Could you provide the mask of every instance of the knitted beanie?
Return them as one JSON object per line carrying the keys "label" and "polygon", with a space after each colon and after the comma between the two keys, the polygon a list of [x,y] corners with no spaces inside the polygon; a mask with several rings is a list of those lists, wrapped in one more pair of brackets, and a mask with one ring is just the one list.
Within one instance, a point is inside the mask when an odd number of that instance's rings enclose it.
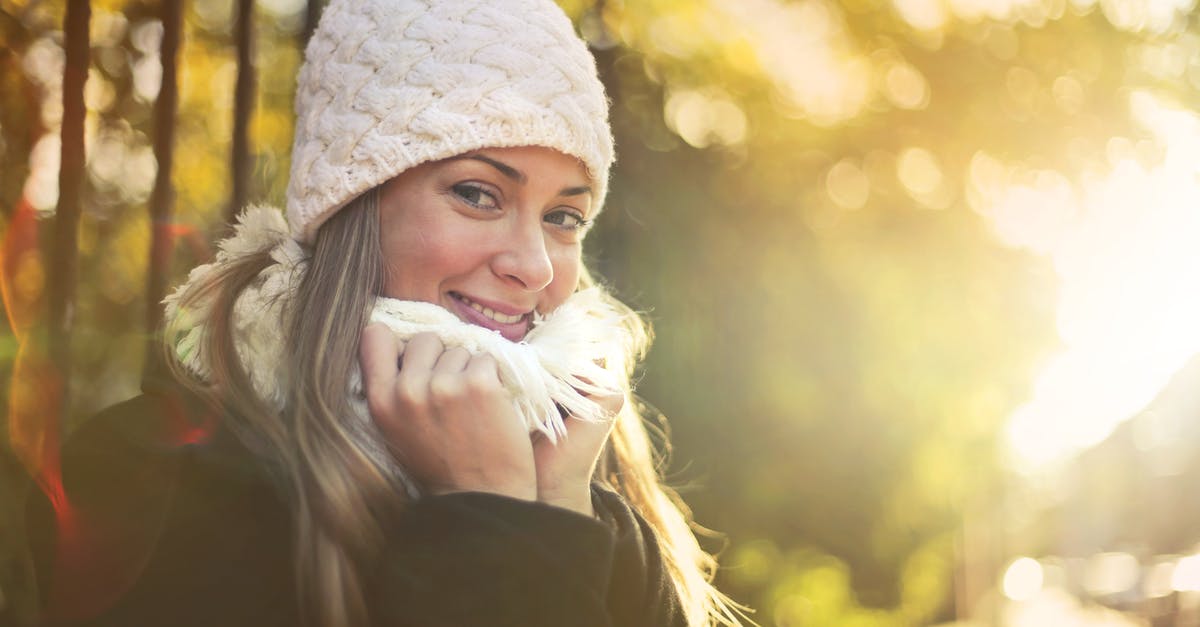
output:
{"label": "knitted beanie", "polygon": [[597,211],[603,205],[613,153],[607,99],[597,75],[595,61],[561,9],[550,0],[330,0],[307,47],[296,96],[296,125],[286,209],[293,238],[311,244],[321,223],[355,197],[418,164],[489,147],[545,146],[580,159],[592,180]]}

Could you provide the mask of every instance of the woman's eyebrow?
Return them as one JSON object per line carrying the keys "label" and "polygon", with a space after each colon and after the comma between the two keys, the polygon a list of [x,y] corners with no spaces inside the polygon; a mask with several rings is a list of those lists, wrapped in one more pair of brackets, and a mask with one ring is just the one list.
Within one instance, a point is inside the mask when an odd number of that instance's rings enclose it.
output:
{"label": "woman's eyebrow", "polygon": [[[475,154],[471,154],[451,157],[451,160],[463,159],[471,159],[485,163],[493,167],[506,177],[518,183],[525,184],[528,180],[524,173],[513,167],[498,160],[483,155]],[[573,196],[589,194],[593,191],[589,185],[564,187],[559,193],[559,196]]]}
{"label": "woman's eyebrow", "polygon": [[577,186],[564,188],[559,192],[559,196],[569,196],[586,195],[591,193],[592,189],[590,186],[583,185],[585,186]]}
{"label": "woman's eyebrow", "polygon": [[486,156],[475,154],[471,154],[457,157],[452,157],[452,159],[470,159],[479,161],[488,164],[497,170],[506,177],[512,180],[523,184],[527,182],[527,177],[521,172],[512,166]]}

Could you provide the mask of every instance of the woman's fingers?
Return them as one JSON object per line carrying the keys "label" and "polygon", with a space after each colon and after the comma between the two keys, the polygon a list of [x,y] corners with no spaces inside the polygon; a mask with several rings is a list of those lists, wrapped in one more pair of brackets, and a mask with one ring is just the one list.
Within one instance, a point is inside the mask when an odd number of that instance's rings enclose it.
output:
{"label": "woman's fingers", "polygon": [[478,355],[473,355],[466,367],[464,374],[468,384],[476,391],[485,390],[491,388],[502,389],[497,361],[491,355],[483,353]]}
{"label": "woman's fingers", "polygon": [[400,341],[390,329],[381,323],[373,323],[366,326],[363,330],[360,345],[360,361],[365,370],[372,374],[387,373],[394,373],[400,350]]}
{"label": "woman's fingers", "polygon": [[472,355],[465,348],[459,347],[454,347],[444,351],[439,357],[434,367],[434,372],[438,374],[456,374],[463,371]]}
{"label": "woman's fingers", "polygon": [[624,405],[625,401],[625,396],[623,392],[618,390],[601,393],[586,395],[587,397],[598,404],[609,418],[613,418],[620,412]]}
{"label": "woman's fingers", "polygon": [[402,371],[410,369],[414,371],[427,372],[431,370],[445,349],[441,339],[434,333],[426,332],[414,335],[407,343],[405,348],[404,362],[401,368]]}
{"label": "woman's fingers", "polygon": [[[402,344],[386,326],[373,324],[364,330],[360,354],[370,410],[397,459],[432,494],[460,491],[484,491],[530,500],[537,498],[536,479],[531,441],[499,377],[496,360],[489,355],[473,355],[461,347],[447,348],[436,334],[420,333]],[[401,353],[404,361],[397,365]]]}
{"label": "woman's fingers", "polygon": [[444,351],[444,346],[439,337],[432,333],[420,333],[415,335],[405,344],[404,359],[395,382],[395,392],[402,404],[410,410],[416,409],[426,404],[433,368]]}
{"label": "woman's fingers", "polygon": [[401,342],[389,328],[379,323],[372,323],[363,329],[360,345],[360,362],[364,388],[368,401],[368,406],[373,414],[387,413],[391,406],[391,393],[397,370],[397,363],[402,350]]}
{"label": "woman's fingers", "polygon": [[471,356],[465,348],[455,347],[445,351],[439,356],[429,379],[429,390],[433,403],[444,403],[452,400],[462,393],[463,386],[463,371]]}
{"label": "woman's fingers", "polygon": [[584,394],[601,407],[609,419],[601,421],[584,420],[572,415],[564,415],[564,423],[567,433],[565,438],[553,443],[543,437],[534,442],[534,449],[539,501],[570,509],[586,515],[593,514],[590,498],[590,484],[599,457],[615,423],[616,416],[624,406],[625,398],[622,392]]}
{"label": "woman's fingers", "polygon": [[[609,418],[613,418],[623,408],[625,400],[625,396],[623,391],[619,389],[614,390],[602,388],[603,392],[589,393],[577,388],[576,389],[580,394],[598,404],[604,412]],[[577,377],[582,381],[589,386],[600,387],[595,385],[592,381],[583,377]]]}

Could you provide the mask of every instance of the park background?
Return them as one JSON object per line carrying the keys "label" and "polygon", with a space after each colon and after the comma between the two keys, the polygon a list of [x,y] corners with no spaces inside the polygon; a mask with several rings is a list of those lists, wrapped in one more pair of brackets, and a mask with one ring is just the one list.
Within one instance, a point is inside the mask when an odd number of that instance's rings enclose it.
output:
{"label": "park background", "polygon": [[[1200,360],[1200,60],[1200,23],[1186,0],[563,0],[562,5],[591,46],[610,97],[619,157],[606,210],[584,246],[588,258],[619,294],[653,320],[658,335],[639,392],[670,420],[673,445],[667,471],[722,555],[718,584],[765,625],[1200,626]],[[0,0],[0,208],[4,232],[0,372],[7,425],[0,439],[0,625],[31,623],[19,509],[29,474],[52,468],[58,442],[93,411],[136,393],[162,292],[210,254],[232,211],[250,202],[283,204],[292,129],[294,76],[321,0]]]}

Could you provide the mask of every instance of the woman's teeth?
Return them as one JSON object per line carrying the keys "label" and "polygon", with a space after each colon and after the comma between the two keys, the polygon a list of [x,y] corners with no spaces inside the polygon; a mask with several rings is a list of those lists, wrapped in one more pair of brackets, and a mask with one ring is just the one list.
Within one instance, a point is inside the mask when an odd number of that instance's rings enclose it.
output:
{"label": "woman's teeth", "polygon": [[512,324],[520,321],[525,315],[508,315],[497,312],[487,307],[485,307],[466,298],[460,295],[461,300],[473,309],[481,313],[486,317],[502,324]]}

